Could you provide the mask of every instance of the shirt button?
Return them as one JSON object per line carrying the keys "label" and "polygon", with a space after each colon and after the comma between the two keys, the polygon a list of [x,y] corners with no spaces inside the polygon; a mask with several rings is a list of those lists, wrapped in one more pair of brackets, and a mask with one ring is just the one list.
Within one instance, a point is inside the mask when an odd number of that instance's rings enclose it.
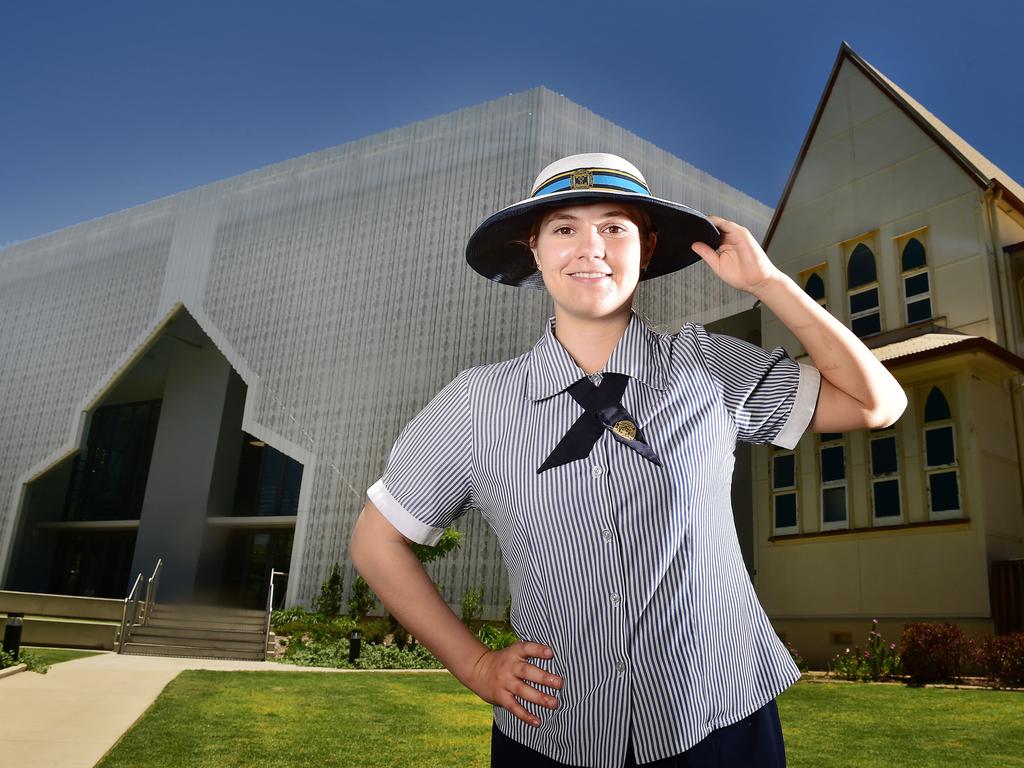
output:
{"label": "shirt button", "polygon": [[594,478],[600,477],[603,473],[602,467],[598,466],[593,466],[592,470],[592,474]]}
{"label": "shirt button", "polygon": [[621,676],[624,674],[626,668],[626,664],[623,660],[618,660],[615,664],[615,668],[618,675]]}
{"label": "shirt button", "polygon": [[611,603],[614,605],[618,605],[620,602],[620,597],[617,593],[612,593],[610,596]]}
{"label": "shirt button", "polygon": [[613,538],[613,533],[611,529],[604,529],[602,533],[603,537],[605,541],[611,541]]}

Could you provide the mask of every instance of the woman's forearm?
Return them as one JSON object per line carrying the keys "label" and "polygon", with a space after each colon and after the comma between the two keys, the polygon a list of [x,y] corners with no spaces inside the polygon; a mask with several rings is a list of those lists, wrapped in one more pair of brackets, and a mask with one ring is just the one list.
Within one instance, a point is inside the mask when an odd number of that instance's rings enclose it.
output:
{"label": "woman's forearm", "polygon": [[903,413],[907,402],[905,393],[899,383],[853,332],[810,297],[784,272],[777,270],[770,277],[750,292],[769,308],[798,339],[821,374],[834,386],[862,404],[865,411],[874,414],[878,426],[891,424]]}
{"label": "woman's forearm", "polygon": [[476,662],[489,650],[464,625],[445,602],[419,560],[406,542],[384,526],[391,526],[372,503],[368,503],[356,522],[350,542],[350,556],[355,567],[387,609],[420,642],[461,682],[472,689],[471,678]]}

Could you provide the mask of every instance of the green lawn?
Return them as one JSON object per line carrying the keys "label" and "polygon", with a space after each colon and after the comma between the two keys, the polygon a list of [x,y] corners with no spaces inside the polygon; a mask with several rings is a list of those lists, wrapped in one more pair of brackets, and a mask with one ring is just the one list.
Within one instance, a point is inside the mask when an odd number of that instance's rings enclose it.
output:
{"label": "green lawn", "polygon": [[28,651],[35,657],[47,665],[51,665],[70,660],[96,655],[100,652],[72,649],[37,647],[22,647],[22,651]]}
{"label": "green lawn", "polygon": [[[470,767],[488,764],[492,709],[446,673],[372,673],[356,674],[187,671],[178,676],[97,768],[193,768],[343,766],[374,768],[387,766]],[[1024,766],[1024,694],[1012,692],[909,688],[893,685],[824,684],[800,682],[778,697],[789,766],[824,768],[912,766],[921,768],[968,764],[973,768]]]}

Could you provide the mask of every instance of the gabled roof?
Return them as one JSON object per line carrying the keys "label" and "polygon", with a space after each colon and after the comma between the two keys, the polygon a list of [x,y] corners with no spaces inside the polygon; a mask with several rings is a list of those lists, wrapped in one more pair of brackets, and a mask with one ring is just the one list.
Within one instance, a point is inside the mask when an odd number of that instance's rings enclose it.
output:
{"label": "gabled roof", "polygon": [[994,188],[1003,190],[1003,199],[1024,214],[1024,187],[995,165],[899,87],[861,57],[844,41],[841,46],[813,118],[765,235],[761,246],[767,249],[814,135],[843,63],[848,60],[884,93],[969,175],[982,188]]}

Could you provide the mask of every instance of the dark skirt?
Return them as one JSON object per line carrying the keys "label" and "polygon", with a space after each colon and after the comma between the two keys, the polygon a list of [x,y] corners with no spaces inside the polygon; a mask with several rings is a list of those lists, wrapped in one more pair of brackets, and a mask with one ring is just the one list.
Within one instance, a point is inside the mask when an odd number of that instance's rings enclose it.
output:
{"label": "dark skirt", "polygon": [[[776,703],[774,699],[751,715],[737,722],[714,731],[683,753],[642,765],[651,768],[729,768],[735,766],[750,768],[784,768],[786,764],[782,730]],[[574,768],[565,764],[554,761],[540,753],[509,738],[492,721],[491,752],[491,768]],[[631,739],[623,768],[637,768]]]}

